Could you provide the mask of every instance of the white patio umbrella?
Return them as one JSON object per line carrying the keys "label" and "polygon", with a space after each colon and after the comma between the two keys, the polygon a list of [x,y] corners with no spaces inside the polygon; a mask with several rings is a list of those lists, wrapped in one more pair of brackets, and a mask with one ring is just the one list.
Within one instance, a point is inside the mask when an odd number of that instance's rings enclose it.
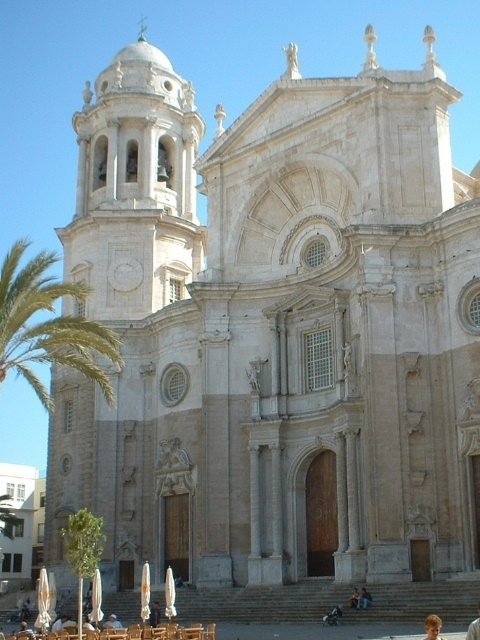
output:
{"label": "white patio umbrella", "polygon": [[150,571],[148,562],[145,562],[143,568],[142,572],[141,593],[141,618],[145,624],[148,619],[150,615],[150,609],[149,605],[150,601]]}
{"label": "white patio umbrella", "polygon": [[166,605],[165,614],[169,620],[177,615],[177,613],[174,605],[175,603],[175,596],[176,596],[174,579],[172,570],[170,566],[169,566],[166,573],[165,591],[165,595]]}
{"label": "white patio umbrella", "polygon": [[102,599],[102,594],[101,575],[99,569],[97,568],[94,575],[92,583],[92,610],[89,616],[90,621],[95,623],[98,627],[98,623],[104,618],[104,614],[101,609]]}
{"label": "white patio umbrella", "polygon": [[44,634],[50,622],[50,616],[48,612],[50,605],[50,599],[48,579],[46,569],[43,567],[40,572],[37,597],[38,597],[38,609],[39,613],[35,622],[35,627],[41,629],[43,634]]}
{"label": "white patio umbrella", "polygon": [[48,577],[49,592],[50,602],[48,611],[51,620],[55,620],[56,616],[56,605],[57,599],[56,582],[54,573],[50,570]]}

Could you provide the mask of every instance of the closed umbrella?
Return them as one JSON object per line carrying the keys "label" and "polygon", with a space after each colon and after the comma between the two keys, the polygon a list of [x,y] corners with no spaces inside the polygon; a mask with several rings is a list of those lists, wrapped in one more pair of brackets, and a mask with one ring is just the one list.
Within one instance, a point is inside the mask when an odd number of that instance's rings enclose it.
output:
{"label": "closed umbrella", "polygon": [[142,572],[141,593],[141,618],[145,624],[148,619],[150,615],[150,609],[149,605],[150,601],[150,571],[148,562],[145,562],[143,568]]}
{"label": "closed umbrella", "polygon": [[38,595],[38,609],[39,613],[35,622],[35,627],[41,629],[43,634],[44,634],[50,622],[50,616],[48,612],[50,605],[50,599],[48,579],[46,569],[43,567],[40,572],[37,597]]}
{"label": "closed umbrella", "polygon": [[104,614],[101,609],[102,599],[102,594],[101,575],[99,569],[97,568],[94,575],[92,583],[92,610],[89,616],[90,621],[95,623],[98,627],[98,623],[103,620]]}
{"label": "closed umbrella", "polygon": [[48,578],[49,592],[50,602],[48,611],[51,620],[55,620],[56,616],[56,610],[55,612],[57,599],[56,583],[55,576],[53,572],[49,572]]}
{"label": "closed umbrella", "polygon": [[166,605],[165,614],[169,620],[177,615],[177,613],[174,605],[175,603],[175,586],[172,569],[169,566],[166,573],[165,591],[165,595]]}

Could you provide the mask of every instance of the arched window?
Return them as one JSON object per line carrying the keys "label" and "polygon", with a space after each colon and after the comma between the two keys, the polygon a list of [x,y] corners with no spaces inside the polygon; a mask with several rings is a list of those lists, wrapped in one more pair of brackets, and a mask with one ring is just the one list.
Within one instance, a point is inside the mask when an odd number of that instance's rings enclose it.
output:
{"label": "arched window", "polygon": [[158,144],[157,165],[157,181],[164,184],[169,188],[171,188],[171,180],[173,173],[173,167],[170,161],[169,157],[170,155],[165,144],[160,140]]}
{"label": "arched window", "polygon": [[126,167],[126,182],[138,182],[138,145],[136,141],[132,140],[129,141],[127,146]]}
{"label": "arched window", "polygon": [[321,265],[325,260],[327,253],[327,247],[326,242],[322,239],[315,239],[314,241],[309,243],[306,248],[304,254],[304,260],[307,266],[311,268],[315,268]]}
{"label": "arched window", "polygon": [[93,165],[93,190],[106,186],[107,172],[108,150],[108,139],[104,136],[100,136],[96,142],[95,147]]}

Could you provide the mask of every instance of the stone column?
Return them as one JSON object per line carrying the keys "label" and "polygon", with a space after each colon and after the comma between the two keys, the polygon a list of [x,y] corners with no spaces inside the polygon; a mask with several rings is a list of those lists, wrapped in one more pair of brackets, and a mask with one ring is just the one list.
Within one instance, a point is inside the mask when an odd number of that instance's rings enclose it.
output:
{"label": "stone column", "polygon": [[283,535],[282,537],[283,525],[282,494],[281,489],[281,447],[277,444],[270,447],[272,456],[272,518],[273,548],[273,555],[278,556],[282,556],[283,548]]}
{"label": "stone column", "polygon": [[156,118],[146,118],[145,124],[143,150],[141,166],[142,193],[145,197],[153,199],[154,197],[156,177],[157,159],[158,150],[155,147],[155,128]]}
{"label": "stone column", "polygon": [[280,392],[282,396],[288,395],[288,379],[287,356],[287,342],[286,319],[286,314],[282,312],[279,316],[279,331],[280,353]]}
{"label": "stone column", "polygon": [[86,182],[86,176],[88,175],[87,168],[87,150],[90,137],[80,135],[77,139],[79,146],[79,153],[77,175],[76,209],[75,218],[84,217],[86,210],[86,199],[87,195]]}
{"label": "stone column", "polygon": [[340,433],[335,436],[337,443],[336,468],[337,500],[338,516],[338,552],[343,552],[347,550],[348,546],[348,511],[347,484],[346,480],[347,470],[345,444],[345,439],[343,434]]}
{"label": "stone column", "polygon": [[260,526],[260,501],[259,478],[259,448],[257,444],[249,448],[250,456],[250,520],[251,544],[250,557],[260,557],[261,553]]}
{"label": "stone column", "polygon": [[118,176],[118,143],[119,125],[118,121],[112,120],[107,122],[107,126],[112,129],[112,133],[108,136],[108,157],[107,172],[106,195],[107,199],[113,200],[117,200]]}
{"label": "stone column", "polygon": [[269,324],[271,339],[271,399],[270,414],[274,415],[278,415],[278,405],[279,383],[279,360],[277,319],[276,315],[269,318]]}
{"label": "stone column", "polygon": [[183,134],[183,139],[186,154],[183,185],[184,195],[183,201],[184,205],[182,215],[189,220],[192,220],[195,215],[195,210],[196,194],[193,165],[195,160],[195,150],[196,136],[193,127],[188,127]]}
{"label": "stone column", "polygon": [[358,491],[357,466],[357,436],[359,432],[359,428],[349,428],[344,431],[346,442],[347,488],[348,514],[349,551],[357,551],[360,547],[360,529]]}

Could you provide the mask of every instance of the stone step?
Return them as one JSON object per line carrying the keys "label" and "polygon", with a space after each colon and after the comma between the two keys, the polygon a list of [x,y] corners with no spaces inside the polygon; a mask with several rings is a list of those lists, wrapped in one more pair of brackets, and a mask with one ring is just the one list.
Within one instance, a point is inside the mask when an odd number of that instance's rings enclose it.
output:
{"label": "stone step", "polygon": [[[177,590],[176,605],[179,622],[183,624],[198,621],[250,622],[267,623],[273,620],[283,622],[317,622],[336,605],[340,605],[344,612],[344,619],[349,621],[376,622],[422,622],[426,615],[437,612],[449,623],[466,624],[476,616],[478,600],[480,596],[480,580],[450,581],[432,583],[409,583],[402,585],[376,585],[369,588],[374,596],[374,606],[365,612],[349,609],[349,599],[353,586],[341,586],[330,583],[310,581],[289,586],[254,588],[237,588],[217,590],[198,590],[186,587]],[[115,611],[124,624],[140,621],[140,596],[138,592],[105,594],[103,610],[107,612]],[[165,595],[161,591],[151,593],[151,600],[157,599],[163,604]]]}
{"label": "stone step", "polygon": [[[185,625],[192,622],[208,622],[269,623],[273,621],[289,623],[317,623],[335,606],[341,606],[344,614],[342,620],[346,622],[379,623],[412,622],[420,625],[427,614],[436,613],[442,617],[446,624],[468,624],[477,614],[477,607],[480,596],[480,578],[473,580],[450,580],[432,583],[417,583],[373,585],[369,588],[374,597],[374,606],[366,610],[359,611],[348,607],[353,585],[337,585],[330,581],[318,580],[309,580],[293,585],[269,587],[231,588],[216,590],[199,590],[188,586],[178,589],[176,595],[177,621]],[[102,609],[106,616],[113,611],[125,625],[140,622],[140,591],[103,594]],[[70,597],[65,600],[63,610],[76,618],[76,594],[72,593]],[[0,626],[6,623],[14,610],[0,610]],[[151,594],[151,601],[158,600],[164,604],[164,592],[155,590]]]}

